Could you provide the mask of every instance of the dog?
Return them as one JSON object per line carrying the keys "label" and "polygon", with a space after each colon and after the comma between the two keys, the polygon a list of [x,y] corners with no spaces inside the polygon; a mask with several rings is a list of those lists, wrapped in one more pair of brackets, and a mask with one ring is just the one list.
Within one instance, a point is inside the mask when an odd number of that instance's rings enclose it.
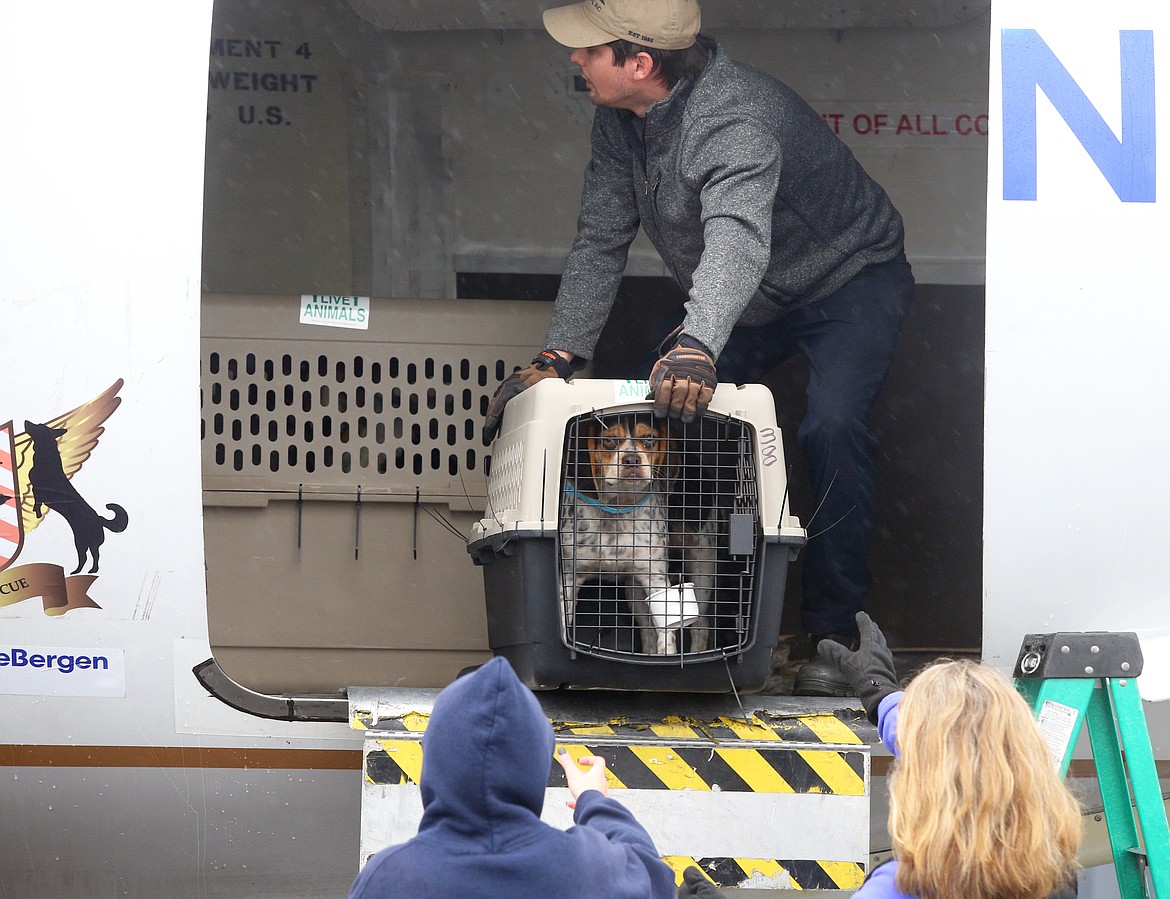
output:
{"label": "dog", "polygon": [[64,471],[58,439],[66,434],[68,430],[30,422],[25,420],[25,429],[33,442],[33,464],[29,472],[29,484],[34,497],[33,513],[40,518],[46,509],[59,513],[71,527],[78,556],[78,565],[71,574],[77,574],[84,566],[87,558],[92,557],[92,565],[87,573],[96,574],[99,567],[99,552],[107,530],[117,533],[124,531],[128,524],[128,514],[121,506],[112,503],[105,506],[113,513],[110,519],[103,518],[81,496]]}
{"label": "dog", "polygon": [[705,613],[715,581],[715,545],[703,527],[694,528],[682,521],[675,534],[669,497],[673,481],[668,424],[645,414],[627,413],[580,424],[583,452],[575,465],[577,475],[566,481],[559,528],[567,631],[571,631],[576,601],[583,584],[594,578],[622,585],[640,636],[643,654],[676,654],[680,629],[656,627],[646,599],[651,592],[670,586],[672,564],[686,579],[695,582],[702,618],[691,630],[689,652],[706,650],[709,632]]}

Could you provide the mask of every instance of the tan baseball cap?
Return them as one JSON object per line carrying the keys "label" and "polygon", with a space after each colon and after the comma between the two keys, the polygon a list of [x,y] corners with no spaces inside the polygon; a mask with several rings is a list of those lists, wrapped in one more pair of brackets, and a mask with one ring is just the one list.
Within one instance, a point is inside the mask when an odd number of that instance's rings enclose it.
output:
{"label": "tan baseball cap", "polygon": [[700,29],[700,10],[696,0],[584,0],[578,3],[546,10],[543,14],[544,27],[556,41],[570,48],[590,47],[621,39],[656,48],[670,50],[685,49],[692,45]]}

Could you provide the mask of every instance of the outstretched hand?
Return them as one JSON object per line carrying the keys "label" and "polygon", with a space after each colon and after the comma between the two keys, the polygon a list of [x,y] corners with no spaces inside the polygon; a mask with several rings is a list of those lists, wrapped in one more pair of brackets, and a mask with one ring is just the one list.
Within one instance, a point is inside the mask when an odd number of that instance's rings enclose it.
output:
{"label": "outstretched hand", "polygon": [[849,681],[861,700],[869,720],[876,725],[879,704],[886,696],[898,690],[897,678],[892,655],[882,632],[866,613],[858,611],[856,618],[859,628],[859,649],[853,652],[838,642],[828,639],[822,640],[817,650],[831,661]]}
{"label": "outstretched hand", "polygon": [[[569,808],[576,808],[576,799],[583,793],[589,790],[597,790],[604,796],[608,796],[608,783],[606,777],[606,763],[604,758],[599,756],[584,756],[575,762],[565,747],[560,745],[556,752],[556,759],[564,769],[567,785],[573,798],[566,803]],[[584,769],[578,766],[585,765]]]}

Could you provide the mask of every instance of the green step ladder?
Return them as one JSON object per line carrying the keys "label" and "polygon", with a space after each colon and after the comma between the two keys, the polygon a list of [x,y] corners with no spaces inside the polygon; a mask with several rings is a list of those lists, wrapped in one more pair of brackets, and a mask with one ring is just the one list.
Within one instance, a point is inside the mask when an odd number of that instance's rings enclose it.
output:
{"label": "green step ladder", "polygon": [[1078,737],[1087,724],[1121,896],[1125,899],[1142,899],[1149,896],[1142,861],[1147,865],[1156,897],[1170,899],[1170,832],[1149,735],[1136,680],[1142,671],[1143,659],[1136,632],[1062,632],[1025,635],[1015,669],[1016,685],[1032,707],[1063,777],[1067,773]]}

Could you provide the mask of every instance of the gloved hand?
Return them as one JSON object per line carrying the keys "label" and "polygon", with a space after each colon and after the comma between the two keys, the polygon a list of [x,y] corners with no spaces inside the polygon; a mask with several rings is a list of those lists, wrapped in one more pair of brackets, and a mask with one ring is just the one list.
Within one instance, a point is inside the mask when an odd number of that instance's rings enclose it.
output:
{"label": "gloved hand", "polygon": [[858,612],[856,618],[859,628],[859,648],[854,653],[838,642],[828,639],[822,640],[818,646],[818,651],[832,662],[849,681],[861,700],[869,720],[876,725],[879,705],[886,696],[899,690],[892,654],[881,631],[865,612]]}
{"label": "gloved hand", "polygon": [[683,876],[684,882],[677,889],[677,899],[725,899],[725,894],[717,888],[706,877],[698,867],[692,865],[685,869]]}
{"label": "gloved hand", "polygon": [[539,381],[551,377],[570,378],[574,370],[572,363],[551,350],[545,350],[540,353],[528,367],[515,371],[501,382],[488,406],[483,431],[484,444],[490,444],[498,432],[505,405],[515,396]]}
{"label": "gloved hand", "polygon": [[712,355],[702,343],[688,335],[680,334],[677,343],[657,361],[650,374],[648,398],[654,401],[653,413],[656,418],[672,417],[688,424],[707,409],[717,383],[716,371]]}

